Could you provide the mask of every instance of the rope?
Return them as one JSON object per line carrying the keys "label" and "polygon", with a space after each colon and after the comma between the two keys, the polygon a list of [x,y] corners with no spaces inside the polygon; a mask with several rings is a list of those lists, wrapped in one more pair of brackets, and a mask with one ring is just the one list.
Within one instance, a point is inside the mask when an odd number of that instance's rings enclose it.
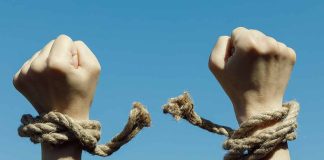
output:
{"label": "rope", "polygon": [[[258,115],[253,116],[246,121],[242,122],[237,130],[232,129],[232,128],[216,124],[199,116],[194,110],[194,104],[188,92],[184,92],[183,94],[177,97],[169,99],[168,103],[163,106],[163,112],[171,114],[176,120],[185,119],[190,123],[210,132],[228,137],[223,144],[223,148],[229,152],[224,156],[224,160],[257,160],[265,157],[281,143],[296,139],[297,117],[299,110],[299,105],[296,101],[292,101],[285,104],[278,110],[275,111],[262,113]],[[277,124],[274,128],[262,130],[261,132],[254,135],[251,134],[258,128],[270,122],[277,122]]]}
{"label": "rope", "polygon": [[140,131],[145,127],[150,127],[151,119],[149,114],[145,107],[139,102],[133,103],[133,108],[130,112],[129,118],[127,123],[122,131],[109,142],[105,144],[96,145],[100,138],[100,131],[101,127],[99,122],[92,120],[76,121],[67,115],[57,112],[53,111],[41,116],[34,117],[29,114],[23,115],[21,119],[21,125],[18,129],[18,134],[22,137],[30,137],[30,140],[34,143],[48,143],[54,145],[59,145],[71,141],[78,141],[83,148],[85,150],[92,154],[102,156],[108,156],[115,152],[122,146],[130,141]]}

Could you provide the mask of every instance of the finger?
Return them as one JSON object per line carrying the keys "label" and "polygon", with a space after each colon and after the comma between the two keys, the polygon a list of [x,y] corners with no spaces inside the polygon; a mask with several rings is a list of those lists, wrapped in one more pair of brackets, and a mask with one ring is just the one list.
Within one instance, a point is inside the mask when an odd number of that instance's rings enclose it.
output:
{"label": "finger", "polygon": [[38,52],[37,52],[27,61],[26,61],[22,67],[20,72],[22,72],[19,74],[25,75],[29,72],[28,71],[30,68],[31,63],[37,58],[40,52],[39,50]]}
{"label": "finger", "polygon": [[278,50],[280,52],[277,52],[285,57],[289,58],[290,60],[291,58],[294,59],[293,56],[293,54],[290,49],[292,48],[287,47],[284,43],[280,42],[277,42]]}
{"label": "finger", "polygon": [[277,44],[279,51],[283,53],[287,53],[288,52],[288,48],[287,47],[284,43],[280,42],[277,42]]}
{"label": "finger", "polygon": [[20,79],[26,76],[28,71],[29,71],[30,65],[34,59],[36,59],[40,52],[41,51],[36,52],[32,57],[33,58],[31,58],[25,62],[22,66],[16,73],[13,78],[13,84],[18,91],[21,88],[19,83],[19,79]]}
{"label": "finger", "polygon": [[18,79],[18,77],[21,71],[21,69],[19,69],[15,74],[13,78],[13,79],[14,85],[15,83]]}
{"label": "finger", "polygon": [[28,64],[26,63],[29,63],[29,60],[27,60],[22,66],[15,74],[13,78],[13,83],[14,87],[18,90],[21,88],[20,86],[20,82],[19,84],[20,79],[19,79],[21,76],[21,71],[24,66]]}
{"label": "finger", "polygon": [[293,65],[294,64],[296,63],[297,55],[296,57],[296,52],[293,50],[295,49],[293,49],[289,47],[288,46],[288,51]]}
{"label": "finger", "polygon": [[43,49],[42,48],[41,52],[39,56],[41,57],[42,56],[48,57],[48,56],[55,41],[56,40],[51,40],[51,41],[47,43]]}
{"label": "finger", "polygon": [[18,78],[21,70],[19,69],[15,74],[12,81],[14,86],[18,91],[20,87],[19,86],[18,80],[19,82]]}
{"label": "finger", "polygon": [[101,71],[100,70],[100,64],[98,60],[91,50],[88,47],[84,42],[80,41],[76,41],[75,40],[74,45],[77,51],[78,55],[78,62],[80,67],[88,69],[93,69]]}
{"label": "finger", "polygon": [[234,38],[240,35],[241,34],[246,32],[249,31],[247,28],[243,27],[238,27],[234,29],[231,34],[231,38]]}
{"label": "finger", "polygon": [[227,36],[220,36],[210,56],[209,65],[211,67],[219,70],[224,69],[226,62],[231,53],[230,54],[231,42],[231,38]]}
{"label": "finger", "polygon": [[51,41],[45,45],[45,47],[40,51],[39,55],[35,58],[31,64],[30,69],[34,71],[35,72],[39,72],[37,73],[44,71],[46,68],[46,62],[49,55],[49,53],[54,43],[54,40]]}
{"label": "finger", "polygon": [[243,27],[237,27],[239,28],[235,28],[232,32],[231,37],[231,39],[233,46],[237,46],[236,45],[239,41],[240,38],[245,36],[249,31],[249,30]]}
{"label": "finger", "polygon": [[266,36],[263,32],[253,29],[248,30],[255,36],[258,37],[265,37]]}
{"label": "finger", "polygon": [[71,60],[72,56],[73,42],[71,38],[65,35],[60,35],[54,42],[51,49],[49,53],[48,60],[49,65],[55,67],[66,67],[69,63]]}
{"label": "finger", "polygon": [[265,39],[268,43],[272,44],[276,44],[277,46],[277,42],[273,37],[267,36],[266,35]]}

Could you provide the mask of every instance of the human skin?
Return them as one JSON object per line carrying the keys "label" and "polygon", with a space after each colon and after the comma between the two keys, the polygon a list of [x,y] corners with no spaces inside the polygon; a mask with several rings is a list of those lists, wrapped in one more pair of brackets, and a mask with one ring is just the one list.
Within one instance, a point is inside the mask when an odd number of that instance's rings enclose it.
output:
{"label": "human skin", "polygon": [[[27,61],[23,65],[19,71],[15,75],[13,79],[13,83],[17,90],[24,95],[40,115],[45,114],[51,111],[57,111],[65,114],[77,120],[85,120],[89,119],[89,111],[94,95],[101,68],[97,59],[90,49],[81,41],[74,41],[69,37],[65,35],[61,35],[55,39],[51,41],[42,49],[36,53]],[[42,144],[42,160],[54,160],[58,159],[63,160],[77,160],[81,159],[82,148],[76,142],[72,142],[59,147],[54,147],[47,144]]]}
{"label": "human skin", "polygon": [[[222,87],[229,97],[233,105],[237,120],[239,124],[252,116],[263,112],[276,110],[282,107],[283,98],[293,67],[296,61],[296,55],[293,49],[292,49],[259,31],[240,27],[233,30],[231,36],[221,36],[213,49],[209,59],[209,68],[221,85]],[[288,148],[286,143],[281,145],[271,154],[266,159],[276,159],[285,160],[290,159]],[[262,129],[275,126],[275,124],[270,124],[259,129],[255,133],[260,132]]]}

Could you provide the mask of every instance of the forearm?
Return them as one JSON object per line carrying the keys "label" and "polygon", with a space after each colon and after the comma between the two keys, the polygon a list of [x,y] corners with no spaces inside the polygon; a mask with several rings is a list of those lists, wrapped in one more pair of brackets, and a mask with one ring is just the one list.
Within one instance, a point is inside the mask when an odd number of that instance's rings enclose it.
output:
{"label": "forearm", "polygon": [[78,142],[69,142],[71,143],[61,145],[59,146],[53,146],[49,144],[45,144],[43,143],[41,147],[42,149],[42,160],[81,160],[82,150],[82,149],[79,144],[76,143]]}
{"label": "forearm", "polygon": [[266,160],[279,160],[277,159],[284,160],[290,160],[290,154],[288,148],[288,144],[286,143],[288,142],[284,143],[280,145],[271,153],[265,158],[263,159]]}

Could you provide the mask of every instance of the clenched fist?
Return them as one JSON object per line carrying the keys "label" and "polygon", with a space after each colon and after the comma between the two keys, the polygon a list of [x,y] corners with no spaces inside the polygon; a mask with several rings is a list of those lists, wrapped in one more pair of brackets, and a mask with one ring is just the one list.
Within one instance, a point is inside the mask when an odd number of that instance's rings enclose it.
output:
{"label": "clenched fist", "polygon": [[284,44],[275,40],[274,38],[267,36],[256,30],[250,30],[242,27],[238,27],[233,31],[231,37],[225,36],[220,37],[211,54],[209,62],[209,68],[218,80],[223,88],[230,98],[233,104],[236,114],[239,123],[245,120],[251,116],[262,112],[274,110],[282,106],[283,96],[290,77],[290,75],[296,60],[296,55],[293,49],[289,48]]}
{"label": "clenched fist", "polygon": [[23,94],[30,102],[38,112],[40,115],[51,111],[57,111],[68,115],[76,119],[88,119],[89,111],[95,90],[100,71],[100,65],[96,57],[86,45],[81,41],[72,41],[72,39],[65,35],[61,35],[56,39],[49,42],[44,48],[33,55],[32,58],[28,60],[14,76],[13,83],[17,90]]}

